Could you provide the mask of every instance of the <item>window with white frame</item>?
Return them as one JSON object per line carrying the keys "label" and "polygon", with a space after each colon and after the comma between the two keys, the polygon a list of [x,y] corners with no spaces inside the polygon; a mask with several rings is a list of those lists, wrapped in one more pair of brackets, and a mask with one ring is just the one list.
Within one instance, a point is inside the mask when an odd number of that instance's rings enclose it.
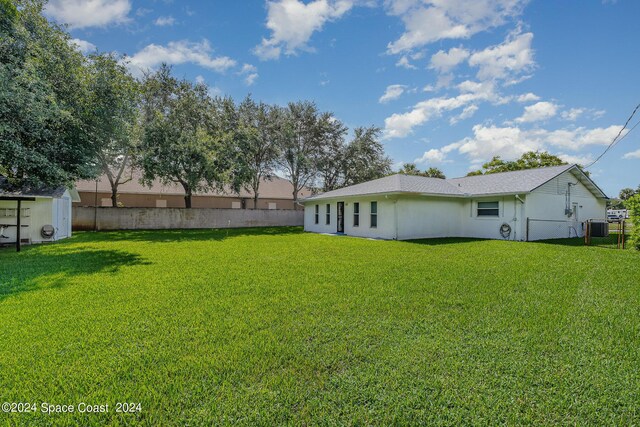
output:
{"label": "window with white frame", "polygon": [[373,228],[377,228],[377,220],[378,216],[377,207],[377,202],[373,200],[370,204],[370,227]]}
{"label": "window with white frame", "polygon": [[326,204],[326,225],[328,225],[330,224],[331,210],[331,206],[330,204]]}
{"label": "window with white frame", "polygon": [[499,201],[487,201],[485,202],[477,202],[477,216],[488,217],[499,217]]}
{"label": "window with white frame", "polygon": [[317,203],[315,206],[315,224],[319,224],[319,206]]}
{"label": "window with white frame", "polygon": [[353,225],[354,227],[358,227],[359,225],[359,202],[354,202],[353,209]]}

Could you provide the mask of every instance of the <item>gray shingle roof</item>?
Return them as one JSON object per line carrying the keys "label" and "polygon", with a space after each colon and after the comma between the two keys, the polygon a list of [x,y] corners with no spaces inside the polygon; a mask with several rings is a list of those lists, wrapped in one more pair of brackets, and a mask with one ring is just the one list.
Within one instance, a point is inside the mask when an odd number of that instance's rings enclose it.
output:
{"label": "gray shingle roof", "polygon": [[456,186],[464,193],[472,195],[498,194],[507,193],[525,193],[531,191],[562,173],[574,167],[574,165],[560,165],[562,166],[547,167],[517,171],[490,174],[449,179],[450,183]]}
{"label": "gray shingle roof", "polygon": [[49,188],[41,187],[37,188],[28,186],[20,188],[14,188],[9,186],[6,177],[0,175],[0,195],[5,196],[22,196],[45,197],[49,197],[58,198],[63,196],[66,190],[66,187],[62,186],[54,188]]}
{"label": "gray shingle roof", "polygon": [[454,186],[442,179],[407,175],[396,174],[378,179],[324,193],[305,199],[310,200],[361,195],[387,193],[408,193],[431,194],[458,196],[463,194]]}
{"label": "gray shingle roof", "polygon": [[595,193],[601,193],[602,197],[607,197],[592,181],[581,173],[575,165],[558,166],[492,174],[448,179],[443,179],[397,174],[328,192],[304,199],[306,201],[373,194],[405,193],[410,194],[433,195],[456,197],[464,197],[488,195],[526,193],[534,190],[567,170],[575,168],[580,176],[581,181]]}

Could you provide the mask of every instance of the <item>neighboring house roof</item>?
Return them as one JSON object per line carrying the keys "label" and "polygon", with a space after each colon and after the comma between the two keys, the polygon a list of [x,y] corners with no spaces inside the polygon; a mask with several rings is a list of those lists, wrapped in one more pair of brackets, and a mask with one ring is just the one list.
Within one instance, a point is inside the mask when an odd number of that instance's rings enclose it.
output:
{"label": "neighboring house roof", "polygon": [[304,199],[303,201],[309,201],[333,198],[374,194],[390,194],[397,193],[459,197],[465,197],[506,194],[517,194],[528,193],[553,179],[564,172],[569,171],[588,188],[596,197],[605,198],[607,197],[592,180],[574,164],[558,166],[482,175],[448,179],[443,179],[397,174],[328,192]]}
{"label": "neighboring house roof", "polygon": [[[154,180],[150,187],[139,183],[142,176],[139,171],[134,171],[133,178],[128,182],[119,185],[117,193],[127,194],[179,195],[183,196],[185,192],[183,188],[180,184],[174,183],[167,185],[162,184],[159,180]],[[262,179],[260,186],[259,193],[260,198],[265,199],[284,199],[293,200],[293,185],[287,180],[273,175],[272,179]],[[228,189],[224,191],[215,191],[211,190],[204,192],[195,192],[194,196],[233,197],[252,198],[254,193],[242,189],[238,195]],[[76,183],[76,187],[79,192],[96,192],[96,180],[83,180]],[[111,187],[107,177],[104,175],[98,178],[98,192],[111,193]],[[299,197],[305,197],[311,195],[311,189],[303,188],[299,193]],[[131,178],[131,172],[122,175],[124,180]]]}
{"label": "neighboring house roof", "polygon": [[9,196],[42,197],[59,198],[63,196],[67,188],[63,186],[57,187],[37,187],[25,186],[21,188],[14,188],[9,186],[6,177],[0,175],[0,195],[5,196]]}

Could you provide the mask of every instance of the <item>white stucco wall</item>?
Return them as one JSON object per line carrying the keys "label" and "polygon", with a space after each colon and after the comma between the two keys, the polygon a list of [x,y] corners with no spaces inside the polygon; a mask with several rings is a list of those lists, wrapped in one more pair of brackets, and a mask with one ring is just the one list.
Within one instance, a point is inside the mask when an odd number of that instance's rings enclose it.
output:
{"label": "white stucco wall", "polygon": [[[465,199],[463,210],[463,218],[461,226],[463,236],[466,237],[496,239],[505,240],[525,240],[525,234],[526,218],[523,205],[514,195],[500,196],[481,197],[470,199]],[[478,202],[493,202],[498,201],[499,213],[498,217],[490,216],[478,216]],[[506,239],[500,234],[500,227],[506,223],[511,227],[511,235]],[[525,195],[518,196],[527,204],[528,201]]]}
{"label": "white stucco wall", "polygon": [[[337,202],[345,202],[344,234],[352,236],[373,238],[392,239],[396,239],[395,218],[395,200],[384,196],[374,197],[363,197],[334,199],[326,200],[310,201],[305,203],[304,227],[305,231],[321,233],[337,233]],[[378,205],[378,223],[376,228],[371,228],[370,219],[370,209],[372,201],[376,201]],[[353,216],[354,202],[360,203],[360,223],[358,227],[354,226]],[[330,223],[326,225],[326,205],[331,204],[330,213]],[[315,204],[319,205],[319,223],[315,225]]]}
{"label": "white stucco wall", "polygon": [[[530,218],[529,231],[529,240],[536,240],[569,237],[573,237],[577,233],[581,237],[583,232],[582,227],[583,222],[590,219],[598,219],[602,220],[606,218],[606,200],[597,198],[581,183],[569,172],[565,172],[527,195],[526,216]],[[576,184],[571,189],[569,204],[570,209],[575,204],[578,216],[567,216],[565,212],[567,205],[566,195],[569,182]],[[546,221],[536,221],[542,219]]]}
{"label": "white stucco wall", "polygon": [[[410,239],[446,237],[467,237],[506,240],[500,233],[501,226],[506,223],[512,228],[507,240],[527,240],[527,218],[544,219],[547,223],[530,221],[529,240],[571,237],[582,234],[582,222],[588,219],[605,218],[606,200],[599,199],[570,172],[566,172],[528,194],[512,195],[489,196],[468,198],[417,196],[366,196],[305,202],[304,226],[306,231],[325,233],[337,233],[337,201],[345,201],[345,235],[403,240]],[[492,202],[498,201],[499,216],[478,216],[478,202]],[[578,217],[568,217],[565,213],[566,200],[565,194],[569,182],[578,183],[571,188],[570,207],[575,203]],[[369,207],[372,200],[378,201],[378,228],[369,228]],[[353,202],[360,202],[360,227],[353,227]],[[325,219],[326,203],[331,205],[331,220],[327,226]],[[314,222],[315,204],[319,205],[319,225]]]}
{"label": "white stucco wall", "polygon": [[445,237],[460,237],[462,233],[461,225],[464,201],[463,199],[430,197],[402,197],[397,200],[398,222],[398,240]]}

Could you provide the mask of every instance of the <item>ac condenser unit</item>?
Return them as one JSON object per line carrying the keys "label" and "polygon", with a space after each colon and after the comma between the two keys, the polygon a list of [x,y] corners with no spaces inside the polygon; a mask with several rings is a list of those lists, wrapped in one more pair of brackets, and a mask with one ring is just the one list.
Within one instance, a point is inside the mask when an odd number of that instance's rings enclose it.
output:
{"label": "ac condenser unit", "polygon": [[608,237],[609,235],[609,224],[606,222],[591,222],[590,226],[591,228],[591,237]]}

